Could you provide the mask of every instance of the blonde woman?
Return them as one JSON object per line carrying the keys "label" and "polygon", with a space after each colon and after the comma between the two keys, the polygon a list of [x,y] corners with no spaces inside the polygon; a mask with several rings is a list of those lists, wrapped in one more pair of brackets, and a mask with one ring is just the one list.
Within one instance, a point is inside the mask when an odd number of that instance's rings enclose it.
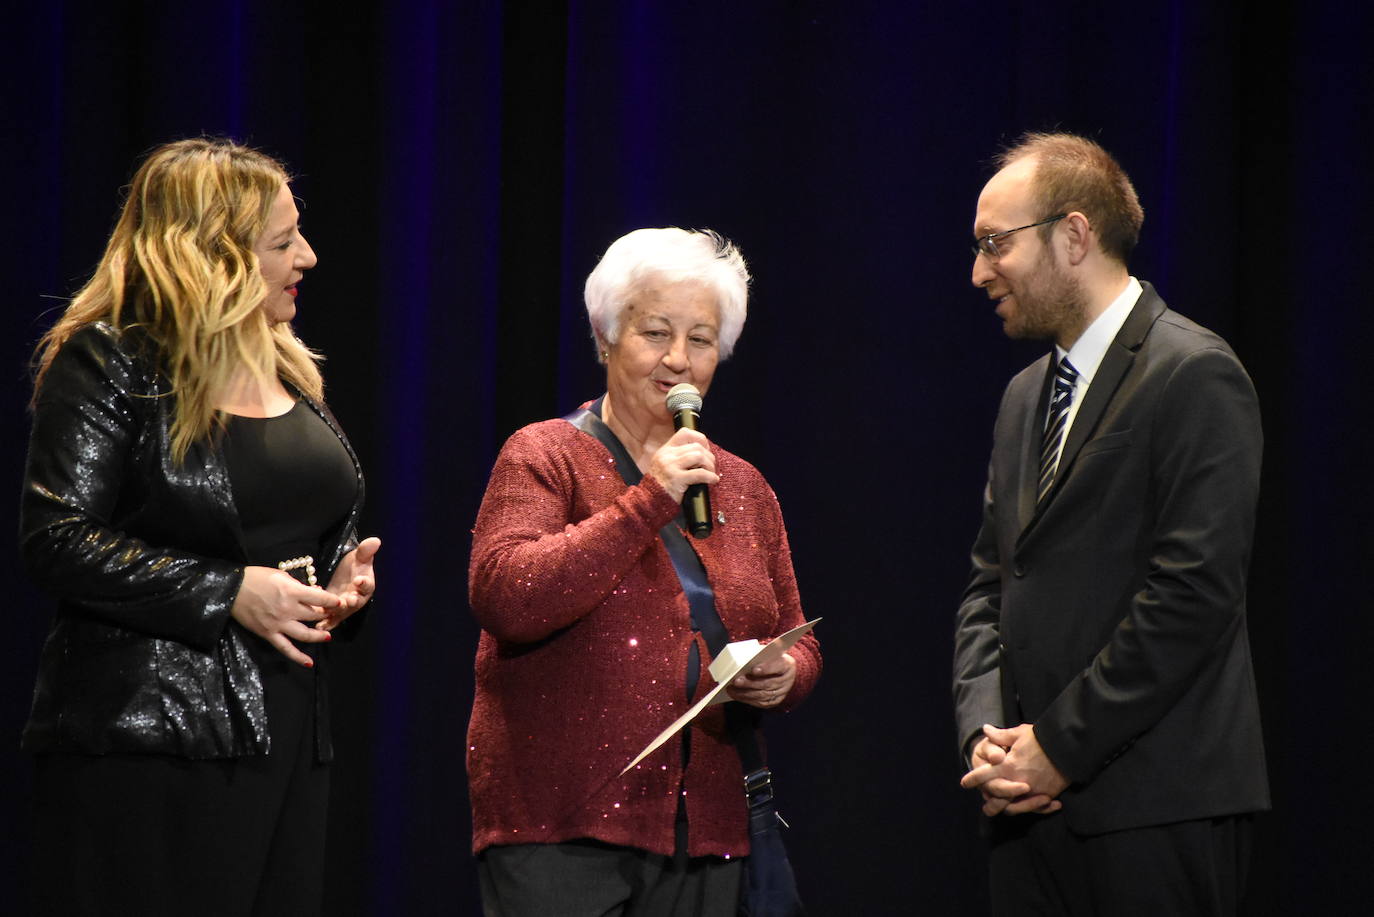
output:
{"label": "blonde woman", "polygon": [[291,332],[298,281],[317,259],[302,234],[284,167],[258,151],[228,141],[194,139],[154,149],[134,176],[120,217],[96,272],[39,345],[33,424],[21,508],[21,548],[30,575],[59,601],[43,651],[23,748],[35,754],[35,910],[40,913],[219,914],[312,914],[320,909],[331,740],[324,670],[326,644],[373,593],[377,539],[355,538],[364,485],[355,454],[323,402],[317,359]]}

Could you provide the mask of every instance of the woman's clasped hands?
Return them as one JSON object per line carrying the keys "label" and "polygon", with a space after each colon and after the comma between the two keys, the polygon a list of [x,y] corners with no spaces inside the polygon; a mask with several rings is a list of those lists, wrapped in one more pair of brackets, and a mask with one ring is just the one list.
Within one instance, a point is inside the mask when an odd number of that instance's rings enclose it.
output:
{"label": "woman's clasped hands", "polygon": [[369,537],[344,556],[335,570],[327,587],[312,586],[302,583],[283,570],[259,566],[246,566],[241,586],[231,609],[231,615],[243,627],[261,637],[291,661],[312,668],[313,660],[292,642],[315,643],[330,641],[330,631],[367,604],[375,590],[374,560],[381,543],[377,537]]}

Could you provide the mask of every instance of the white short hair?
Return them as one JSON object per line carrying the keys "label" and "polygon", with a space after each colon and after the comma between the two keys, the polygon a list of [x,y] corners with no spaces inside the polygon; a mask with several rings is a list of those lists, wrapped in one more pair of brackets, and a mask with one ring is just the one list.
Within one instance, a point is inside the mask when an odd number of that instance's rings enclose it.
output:
{"label": "white short hair", "polygon": [[722,359],[729,358],[746,319],[749,275],[744,259],[736,247],[712,230],[691,231],[670,227],[639,229],[626,234],[612,243],[586,280],[584,298],[592,332],[607,344],[614,344],[618,339],[622,312],[631,299],[649,282],[702,284],[714,292],[719,314],[719,351]]}

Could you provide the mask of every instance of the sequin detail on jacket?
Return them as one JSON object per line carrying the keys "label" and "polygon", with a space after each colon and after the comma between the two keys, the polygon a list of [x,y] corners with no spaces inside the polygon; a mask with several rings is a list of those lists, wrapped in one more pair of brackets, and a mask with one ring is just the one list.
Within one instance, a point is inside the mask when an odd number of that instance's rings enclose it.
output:
{"label": "sequin detail on jacket", "polygon": [[[35,410],[20,510],[20,548],[29,576],[60,602],[41,655],[31,714],[23,733],[22,748],[32,752],[165,754],[198,759],[265,754],[269,748],[261,676],[230,610],[239,587],[245,558],[228,474],[219,450],[203,442],[193,446],[180,466],[171,460],[170,429],[173,406],[167,383],[138,333],[95,322],[76,332],[62,347],[47,373]],[[326,407],[306,400],[343,442],[358,474],[358,492],[348,517],[326,542],[332,548],[319,565],[323,582],[352,545],[363,500],[363,481],[356,455]],[[332,758],[324,690],[317,692],[316,754],[322,762]]]}
{"label": "sequin detail on jacket", "polygon": [[[496,462],[475,527],[469,582],[472,610],[483,628],[476,661],[476,693],[469,731],[468,761],[476,853],[493,844],[546,843],[585,838],[671,855],[678,789],[686,789],[690,855],[740,856],[748,852],[747,816],[738,755],[724,728],[722,707],[711,708],[691,726],[691,761],[683,772],[681,739],[669,743],[621,778],[612,779],[639,750],[688,706],[684,688],[689,645],[696,643],[703,663],[698,695],[707,691],[709,651],[691,628],[689,605],[657,530],[676,516],[680,508],[652,476],[627,488],[603,444],[562,420],[528,425],[508,439]],[[773,637],[804,621],[781,511],[770,487],[752,464],[713,446],[722,480],[711,488],[713,505],[726,519],[707,540],[693,542],[713,587],[718,612],[733,639]],[[792,648],[798,671],[784,710],[804,700],[821,674],[821,654],[813,635]]]}

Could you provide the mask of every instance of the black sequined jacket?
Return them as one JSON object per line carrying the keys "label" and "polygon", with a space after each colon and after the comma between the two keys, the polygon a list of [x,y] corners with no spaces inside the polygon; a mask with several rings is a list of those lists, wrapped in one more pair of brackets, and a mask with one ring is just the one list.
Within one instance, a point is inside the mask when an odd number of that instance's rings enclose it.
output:
{"label": "black sequined jacket", "polygon": [[[22,748],[34,752],[163,754],[198,759],[265,754],[270,747],[261,676],[246,642],[254,638],[229,616],[247,563],[229,477],[220,449],[209,443],[196,443],[179,465],[171,457],[170,429],[174,404],[153,352],[139,332],[94,322],[78,331],[62,346],[45,377],[35,409],[20,510],[20,549],[31,578],[60,601],[42,652],[31,714],[23,733]],[[325,542],[330,547],[317,566],[323,583],[352,545],[363,500],[363,480],[357,457],[328,409],[305,399],[340,438],[358,470],[357,496],[348,517]],[[317,696],[317,759],[332,759],[325,680],[320,671]]]}

